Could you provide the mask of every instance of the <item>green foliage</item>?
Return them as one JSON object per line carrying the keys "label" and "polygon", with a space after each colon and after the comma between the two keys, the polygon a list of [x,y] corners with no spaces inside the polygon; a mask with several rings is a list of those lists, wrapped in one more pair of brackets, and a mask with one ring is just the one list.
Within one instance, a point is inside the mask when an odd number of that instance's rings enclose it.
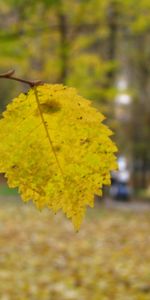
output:
{"label": "green foliage", "polygon": [[[45,81],[48,77],[50,82],[59,82],[67,84],[74,84],[77,89],[87,97],[100,101],[103,93],[103,100],[108,99],[106,90],[103,90],[103,82],[107,80],[108,67],[109,63],[104,57],[103,52],[107,52],[101,46],[101,42],[104,46],[108,36],[108,29],[106,17],[107,13],[107,6],[104,1],[97,0],[91,1],[77,1],[71,0],[51,1],[47,0],[43,1],[30,2],[27,6],[24,2],[12,0],[4,3],[2,11],[6,21],[0,28],[0,39],[2,43],[0,51],[1,56],[0,60],[1,68],[6,69],[13,65],[18,70],[23,70],[25,75],[30,72],[31,77],[38,76]],[[12,15],[13,22],[9,22],[9,15]],[[85,71],[80,75],[81,69]],[[96,44],[98,48],[94,49]],[[109,90],[108,84],[106,89]],[[4,25],[7,21],[7,26]],[[66,78],[63,77],[66,73]]]}
{"label": "green foliage", "polygon": [[45,4],[45,5],[49,7],[50,6],[60,5],[61,4],[61,0],[46,0],[42,1],[40,0],[41,2]]}

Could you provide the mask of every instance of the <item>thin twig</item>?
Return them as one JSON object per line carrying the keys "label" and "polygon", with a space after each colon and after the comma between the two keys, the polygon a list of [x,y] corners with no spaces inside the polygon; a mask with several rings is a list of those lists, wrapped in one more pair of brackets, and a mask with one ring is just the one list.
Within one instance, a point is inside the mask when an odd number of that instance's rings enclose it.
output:
{"label": "thin twig", "polygon": [[27,84],[31,87],[37,86],[42,84],[44,83],[40,80],[33,80],[35,81],[21,79],[21,78],[13,76],[13,75],[15,72],[15,70],[9,70],[8,72],[0,74],[0,78],[3,78],[13,80]]}

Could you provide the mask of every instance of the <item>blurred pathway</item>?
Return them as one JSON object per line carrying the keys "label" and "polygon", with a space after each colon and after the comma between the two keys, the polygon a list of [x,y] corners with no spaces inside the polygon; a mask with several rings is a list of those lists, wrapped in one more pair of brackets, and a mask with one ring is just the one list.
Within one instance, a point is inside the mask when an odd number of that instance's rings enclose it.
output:
{"label": "blurred pathway", "polygon": [[150,203],[142,202],[142,199],[141,201],[135,200],[124,202],[113,200],[109,198],[105,198],[103,202],[106,208],[115,209],[123,210],[128,211],[132,211],[143,212],[150,211]]}

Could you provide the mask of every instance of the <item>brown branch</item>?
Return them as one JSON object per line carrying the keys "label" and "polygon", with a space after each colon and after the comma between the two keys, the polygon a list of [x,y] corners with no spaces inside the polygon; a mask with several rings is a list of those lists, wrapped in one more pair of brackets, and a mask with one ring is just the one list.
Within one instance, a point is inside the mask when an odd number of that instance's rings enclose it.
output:
{"label": "brown branch", "polygon": [[8,72],[0,74],[0,78],[3,78],[13,80],[27,84],[31,87],[37,86],[42,84],[44,83],[40,80],[32,80],[34,81],[29,80],[25,80],[18,77],[13,76],[13,75],[15,72],[15,70],[9,70]]}

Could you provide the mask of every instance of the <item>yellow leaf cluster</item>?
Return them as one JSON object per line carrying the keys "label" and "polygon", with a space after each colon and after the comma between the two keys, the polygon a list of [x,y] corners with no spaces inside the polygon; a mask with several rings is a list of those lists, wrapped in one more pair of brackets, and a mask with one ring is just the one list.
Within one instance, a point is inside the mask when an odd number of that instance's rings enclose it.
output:
{"label": "yellow leaf cluster", "polygon": [[91,106],[91,102],[78,95],[75,89],[56,84],[55,85],[45,84],[30,90],[27,94],[21,94],[9,104],[0,121],[0,172],[5,174],[9,187],[18,187],[21,196],[24,201],[32,200],[39,209],[46,207],[51,209],[55,212],[62,209],[66,216],[71,219],[76,229],[79,228],[85,213],[86,206],[93,207],[94,198],[94,194],[102,195],[102,186],[110,184],[110,171],[116,169],[116,159],[114,154],[116,147],[109,137],[112,133],[107,126],[102,123],[104,116]]}

